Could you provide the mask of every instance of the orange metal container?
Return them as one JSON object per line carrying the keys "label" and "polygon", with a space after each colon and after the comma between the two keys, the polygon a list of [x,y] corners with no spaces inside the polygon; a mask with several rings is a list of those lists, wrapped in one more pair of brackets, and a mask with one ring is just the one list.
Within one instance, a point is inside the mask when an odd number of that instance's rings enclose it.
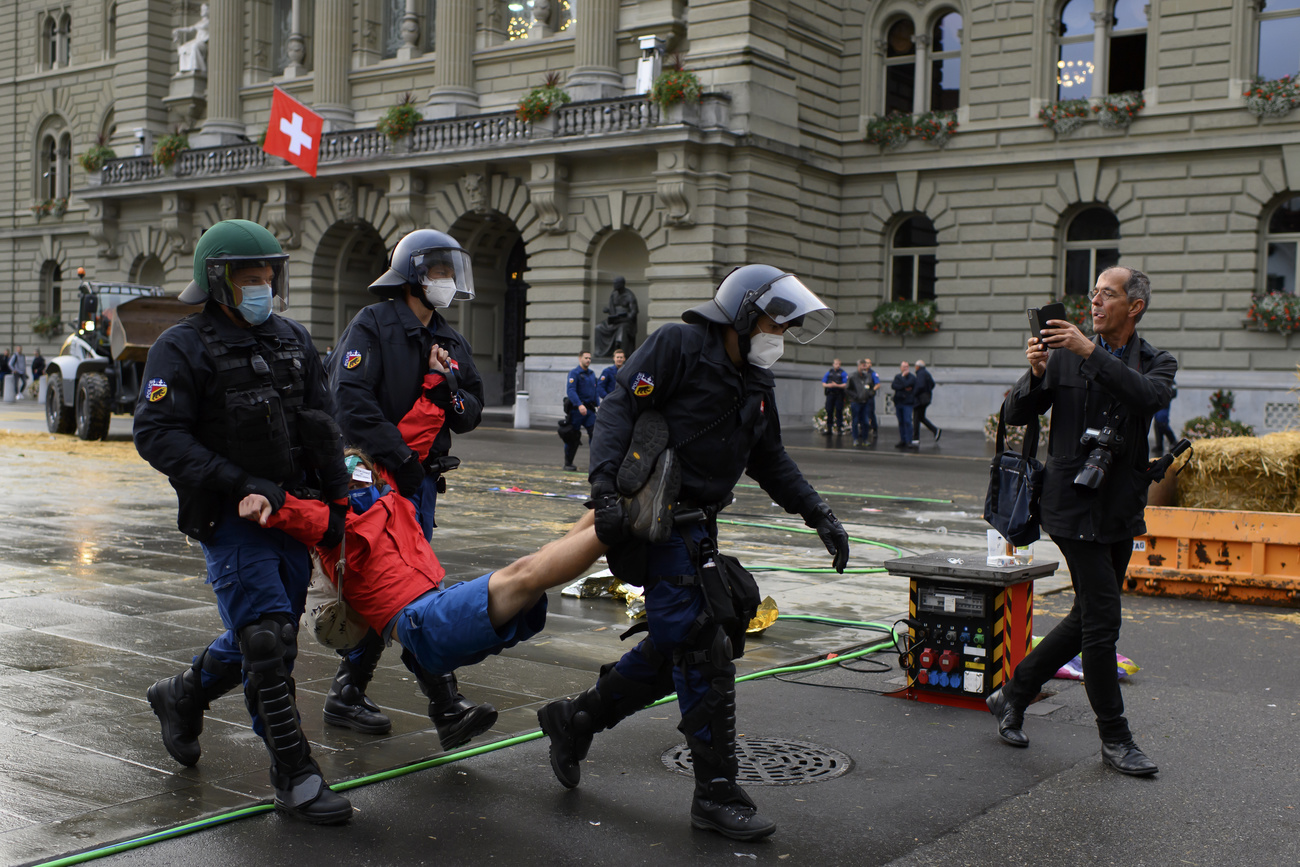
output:
{"label": "orange metal container", "polygon": [[1147,595],[1187,597],[1300,608],[1300,514],[1164,507],[1147,507],[1145,517],[1148,534],[1136,538],[1126,578],[1127,590]]}

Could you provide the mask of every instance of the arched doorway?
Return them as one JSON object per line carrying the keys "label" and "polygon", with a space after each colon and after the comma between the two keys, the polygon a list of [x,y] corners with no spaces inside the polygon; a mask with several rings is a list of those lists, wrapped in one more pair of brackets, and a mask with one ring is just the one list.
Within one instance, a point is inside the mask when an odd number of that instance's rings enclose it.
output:
{"label": "arched doorway", "polygon": [[155,286],[163,286],[166,278],[166,270],[159,258],[153,254],[139,256],[132,265],[129,271],[129,282],[140,285]]}
{"label": "arched doorway", "polygon": [[527,255],[520,231],[510,218],[499,212],[484,214],[471,213],[461,216],[448,231],[469,252],[474,270],[475,299],[455,304],[445,312],[447,320],[471,342],[475,363],[484,382],[485,402],[488,406],[513,405],[518,371],[523,359],[527,282],[523,279],[527,268]]}
{"label": "arched doorway", "polygon": [[366,222],[340,222],[333,225],[322,237],[311,265],[311,321],[325,326],[323,330],[330,337],[316,342],[322,347],[335,344],[340,333],[361,309],[378,299],[368,291],[369,284],[387,269],[388,252],[378,231]]}
{"label": "arched doorway", "polygon": [[646,273],[649,263],[649,254],[644,239],[632,232],[623,230],[611,233],[602,240],[594,258],[594,282],[591,308],[592,318],[588,325],[588,340],[594,339],[596,324],[604,321],[606,308],[615,277],[623,277],[627,287],[632,290],[638,302],[639,311],[637,324],[636,345],[640,345],[645,339],[648,316],[649,288]]}

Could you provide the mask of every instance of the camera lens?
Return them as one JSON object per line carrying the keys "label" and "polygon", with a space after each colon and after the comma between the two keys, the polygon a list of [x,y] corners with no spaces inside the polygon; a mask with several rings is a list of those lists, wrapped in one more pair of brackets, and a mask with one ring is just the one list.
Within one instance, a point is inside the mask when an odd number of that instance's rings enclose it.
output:
{"label": "camera lens", "polygon": [[1111,453],[1106,449],[1099,447],[1093,449],[1089,454],[1083,467],[1076,476],[1073,483],[1082,487],[1095,490],[1101,485],[1111,465],[1112,459]]}

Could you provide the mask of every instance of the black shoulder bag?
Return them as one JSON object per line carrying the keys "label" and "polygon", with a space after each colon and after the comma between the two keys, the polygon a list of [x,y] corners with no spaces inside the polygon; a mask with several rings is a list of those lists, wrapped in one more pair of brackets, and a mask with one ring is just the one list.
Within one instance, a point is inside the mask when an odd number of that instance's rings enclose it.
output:
{"label": "black shoulder bag", "polygon": [[1024,546],[1038,540],[1040,533],[1040,519],[1039,504],[1043,481],[1044,467],[1036,458],[1040,426],[1036,415],[1026,428],[1022,453],[1007,449],[1005,442],[1006,427],[1004,417],[1004,410],[1000,408],[996,441],[996,455],[991,464],[990,479],[983,516],[985,520],[1013,545]]}

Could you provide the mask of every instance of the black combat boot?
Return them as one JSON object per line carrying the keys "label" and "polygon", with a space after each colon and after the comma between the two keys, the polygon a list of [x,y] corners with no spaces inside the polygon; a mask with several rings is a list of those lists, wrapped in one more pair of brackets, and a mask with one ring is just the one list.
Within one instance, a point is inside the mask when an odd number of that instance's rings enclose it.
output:
{"label": "black combat boot", "polygon": [[763,838],[773,833],[776,828],[775,823],[759,814],[756,805],[741,786],[729,779],[720,776],[707,782],[700,780],[697,769],[697,781],[691,809],[692,827],[715,831],[729,838],[745,841]]}
{"label": "black combat boot", "polygon": [[274,802],[277,809],[293,818],[313,824],[327,825],[340,824],[349,821],[352,815],[352,806],[348,800],[330,789],[315,761],[308,757],[294,768],[286,768],[276,759],[271,770],[271,780],[275,790]]}
{"label": "black combat boot", "polygon": [[498,715],[496,709],[488,704],[475,704],[460,694],[454,673],[434,674],[424,669],[409,650],[403,649],[402,662],[415,676],[420,689],[429,698],[428,713],[438,732],[442,750],[448,751],[468,743],[471,739],[488,731],[496,722]]}
{"label": "black combat boot", "polygon": [[367,734],[383,734],[391,731],[391,721],[364,692],[371,681],[383,650],[382,640],[375,634],[373,642],[368,636],[359,660],[353,661],[346,657],[342,659],[324,704],[324,721],[331,725],[348,728]]}
{"label": "black combat boot", "polygon": [[[202,751],[197,739],[203,730],[204,714],[212,701],[239,685],[242,679],[242,669],[238,666],[227,666],[204,652],[190,668],[175,676],[158,681],[147,689],[147,699],[161,723],[163,745],[169,754],[182,765],[192,768],[198,761]],[[204,668],[209,675],[207,687],[202,686]]]}
{"label": "black combat boot", "polygon": [[546,704],[537,714],[540,727],[550,740],[550,762],[555,775],[565,788],[574,788],[579,784],[581,775],[580,763],[585,759],[595,734],[607,727],[602,725],[603,707],[597,687],[593,686],[573,699],[562,699]]}

